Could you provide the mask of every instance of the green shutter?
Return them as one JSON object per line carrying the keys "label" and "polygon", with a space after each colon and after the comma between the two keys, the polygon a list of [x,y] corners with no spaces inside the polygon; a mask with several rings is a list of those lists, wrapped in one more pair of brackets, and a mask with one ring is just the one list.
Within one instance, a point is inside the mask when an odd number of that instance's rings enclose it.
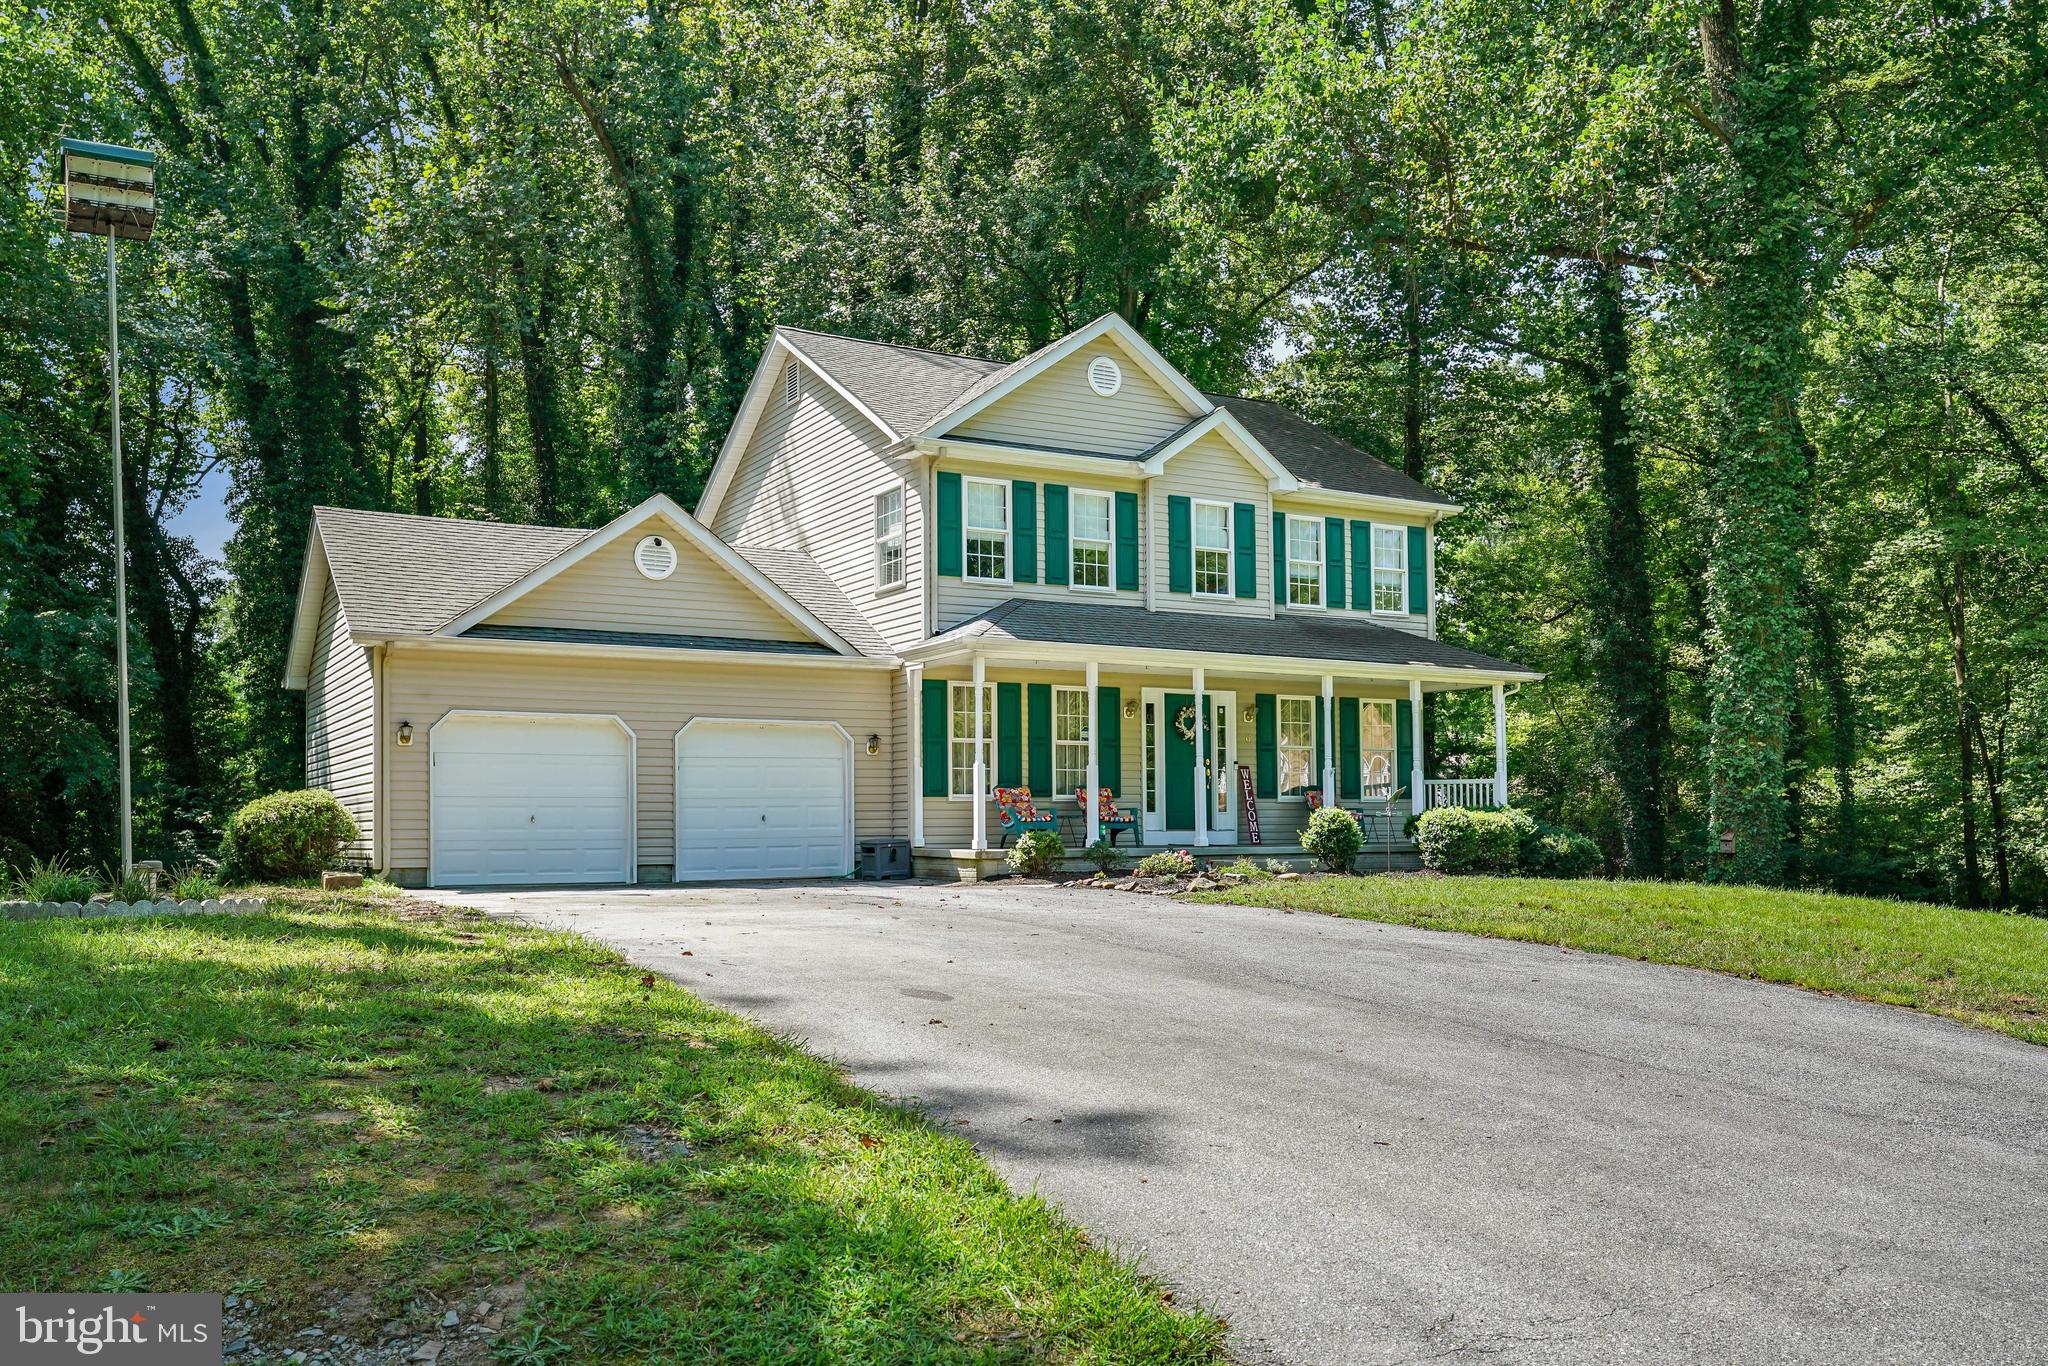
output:
{"label": "green shutter", "polygon": [[1327,567],[1327,582],[1328,604],[1333,610],[1346,608],[1346,559],[1344,551],[1344,519],[1328,516],[1325,527],[1325,556]]}
{"label": "green shutter", "polygon": [[1012,514],[1014,533],[1013,582],[1035,584],[1038,579],[1037,554],[1037,485],[1034,481],[1014,480],[1012,484]]}
{"label": "green shutter", "polygon": [[1275,694],[1261,694],[1255,695],[1256,723],[1256,761],[1257,795],[1262,798],[1276,798],[1278,761],[1277,746],[1277,704]]}
{"label": "green shutter", "polygon": [[948,797],[950,789],[950,768],[948,748],[949,704],[948,684],[944,680],[926,679],[922,681],[921,732],[923,795],[930,797]]}
{"label": "green shutter", "polygon": [[1036,801],[1046,801],[1053,793],[1053,729],[1051,684],[1033,683],[1028,686],[1029,773],[1028,782]]}
{"label": "green shutter", "polygon": [[1191,503],[1190,497],[1182,495],[1171,495],[1168,499],[1169,588],[1172,593],[1189,594],[1192,590]]}
{"label": "green shutter", "polygon": [[[1396,704],[1397,754],[1397,771],[1394,777],[1394,786],[1398,789],[1412,789],[1411,777],[1413,770],[1413,745],[1412,741],[1413,715],[1412,702],[1402,697]],[[1411,799],[1416,795],[1410,790],[1409,795]]]}
{"label": "green shutter", "polygon": [[938,573],[943,576],[960,577],[963,572],[963,533],[961,476],[954,472],[940,472],[937,476],[938,516]]}
{"label": "green shutter", "polygon": [[1338,763],[1339,767],[1338,784],[1341,798],[1356,799],[1361,796],[1360,714],[1357,699],[1340,697],[1337,701],[1338,715]]}
{"label": "green shutter", "polygon": [[996,703],[996,764],[995,785],[1008,787],[1021,786],[1023,782],[1022,737],[1022,689],[1020,683],[1000,682],[995,685]]}
{"label": "green shutter", "polygon": [[1044,486],[1044,529],[1045,547],[1044,580],[1048,585],[1066,585],[1069,581],[1069,539],[1068,488],[1063,485],[1048,483]]}
{"label": "green shutter", "polygon": [[1350,524],[1351,591],[1353,606],[1358,610],[1369,610],[1373,607],[1371,560],[1371,523],[1353,520]]}
{"label": "green shutter", "polygon": [[1119,590],[1135,591],[1140,588],[1139,530],[1139,502],[1136,493],[1118,490],[1115,495],[1116,585]]}
{"label": "green shutter", "polygon": [[1234,505],[1234,526],[1235,596],[1240,599],[1250,599],[1256,596],[1256,510],[1254,504],[1239,502]]}
{"label": "green shutter", "polygon": [[1101,785],[1110,789],[1113,798],[1121,798],[1121,705],[1119,688],[1111,686],[1098,687],[1097,706],[1097,721],[1100,733],[1098,741],[1098,775]]}
{"label": "green shutter", "polygon": [[1408,612],[1422,616],[1429,611],[1429,589],[1427,567],[1427,530],[1420,526],[1411,526],[1408,531]]}
{"label": "green shutter", "polygon": [[1286,580],[1286,514],[1276,511],[1273,515],[1273,544],[1272,548],[1273,568],[1273,599],[1276,604],[1283,604],[1287,601]]}

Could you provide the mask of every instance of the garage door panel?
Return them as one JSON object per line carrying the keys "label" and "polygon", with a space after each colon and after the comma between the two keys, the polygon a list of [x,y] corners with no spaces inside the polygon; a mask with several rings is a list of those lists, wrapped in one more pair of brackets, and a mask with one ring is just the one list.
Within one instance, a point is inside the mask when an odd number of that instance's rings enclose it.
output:
{"label": "garage door panel", "polygon": [[432,739],[432,824],[434,877],[445,882],[480,884],[630,881],[630,738],[609,718],[526,718],[454,716],[436,726]]}
{"label": "garage door panel", "polygon": [[851,809],[847,793],[849,769],[848,742],[840,729],[824,724],[700,721],[687,728],[677,742],[678,879],[805,877],[839,876],[849,870]]}

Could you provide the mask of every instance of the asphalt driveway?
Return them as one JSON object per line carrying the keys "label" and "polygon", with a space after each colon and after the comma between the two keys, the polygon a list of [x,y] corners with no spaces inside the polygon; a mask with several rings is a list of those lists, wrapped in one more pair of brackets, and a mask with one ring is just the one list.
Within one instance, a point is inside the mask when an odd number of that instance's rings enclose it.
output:
{"label": "asphalt driveway", "polygon": [[1018,1188],[1036,1188],[1096,1234],[1233,1323],[1235,1351],[1249,1360],[1342,1363],[1474,1357],[1519,1361],[2039,1361],[2048,1357],[2048,1050],[1901,1011],[1595,955],[1285,912],[1196,906],[1108,892],[885,884],[806,884],[779,887],[441,894],[446,899],[584,931],[715,1001],[802,1037],[869,1087],[915,1100],[977,1142]]}

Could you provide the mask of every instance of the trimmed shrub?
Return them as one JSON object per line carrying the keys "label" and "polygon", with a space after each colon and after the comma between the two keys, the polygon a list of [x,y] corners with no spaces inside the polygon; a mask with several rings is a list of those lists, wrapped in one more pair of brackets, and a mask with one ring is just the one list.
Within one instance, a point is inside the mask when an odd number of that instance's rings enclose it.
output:
{"label": "trimmed shrub", "polygon": [[1095,867],[1098,872],[1106,873],[1119,866],[1123,861],[1123,854],[1106,838],[1098,838],[1096,842],[1086,847],[1082,852],[1081,856]]}
{"label": "trimmed shrub", "polygon": [[1158,878],[1180,878],[1192,876],[1195,870],[1195,861],[1191,853],[1184,849],[1160,851],[1146,856],[1137,863],[1134,871],[1139,877]]}
{"label": "trimmed shrub", "polygon": [[61,857],[48,860],[33,860],[21,868],[12,879],[0,879],[0,891],[11,890],[23,900],[34,902],[87,902],[100,890],[99,880],[91,873],[71,866]]}
{"label": "trimmed shrub", "polygon": [[1006,862],[1010,868],[1025,876],[1040,877],[1047,875],[1066,854],[1063,842],[1057,833],[1049,830],[1032,830],[1021,835],[1007,853]]}
{"label": "trimmed shrub", "polygon": [[1325,869],[1332,872],[1348,872],[1362,848],[1363,841],[1358,822],[1349,812],[1339,808],[1325,807],[1312,814],[1301,836],[1301,843],[1305,851],[1315,856]]}
{"label": "trimmed shrub", "polygon": [[331,793],[317,789],[275,793],[252,801],[235,812],[228,820],[222,845],[222,863],[237,878],[302,878],[316,875],[334,863],[342,847],[358,838],[358,825]]}
{"label": "trimmed shrub", "polygon": [[1540,824],[1536,832],[1522,843],[1520,858],[1522,871],[1527,875],[1563,878],[1583,878],[1598,871],[1604,866],[1604,857],[1598,845],[1590,838],[1577,832]]}
{"label": "trimmed shrub", "polygon": [[1447,873],[1508,873],[1514,871],[1519,861],[1523,823],[1529,819],[1521,813],[1451,807],[1428,808],[1414,820],[1414,838],[1424,869]]}

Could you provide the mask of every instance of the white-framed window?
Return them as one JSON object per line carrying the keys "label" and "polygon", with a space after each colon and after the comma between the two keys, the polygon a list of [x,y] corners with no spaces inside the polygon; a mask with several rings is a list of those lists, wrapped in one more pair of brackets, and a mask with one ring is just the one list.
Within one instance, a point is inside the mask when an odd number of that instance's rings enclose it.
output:
{"label": "white-framed window", "polygon": [[1277,699],[1278,790],[1282,797],[1299,797],[1305,790],[1320,786],[1315,741],[1315,698],[1282,696]]}
{"label": "white-framed window", "polygon": [[1232,597],[1234,590],[1233,580],[1234,568],[1233,509],[1231,504],[1198,500],[1193,503],[1193,591],[1196,596],[1213,597]]}
{"label": "white-framed window", "polygon": [[1406,548],[1407,528],[1397,525],[1376,524],[1372,525],[1372,611],[1379,613],[1407,613],[1408,576]]}
{"label": "white-framed window", "polygon": [[1053,760],[1054,796],[1071,797],[1075,790],[1087,785],[1088,720],[1086,688],[1055,686],[1052,691]]}
{"label": "white-framed window", "polygon": [[[974,793],[975,739],[974,689],[972,682],[956,682],[949,683],[949,724],[950,796],[956,799],[971,799]],[[989,787],[994,786],[995,692],[994,684],[983,684],[983,723],[982,758]]]}
{"label": "white-framed window", "polygon": [[1396,725],[1396,705],[1394,701],[1364,700],[1360,702],[1360,766],[1361,794],[1367,801],[1391,798],[1395,789],[1401,786],[1401,776],[1395,770],[1398,749]]}
{"label": "white-framed window", "polygon": [[900,484],[876,494],[874,501],[875,579],[877,589],[901,586],[905,580],[904,549],[903,489]]}
{"label": "white-framed window", "polygon": [[1324,602],[1324,524],[1321,518],[1289,515],[1287,519],[1287,604],[1297,606],[1322,606]]}
{"label": "white-framed window", "polygon": [[1113,565],[1112,496],[1105,492],[1074,489],[1069,494],[1070,583],[1077,588],[1108,590],[1114,585]]}
{"label": "white-framed window", "polygon": [[964,481],[965,578],[987,582],[1010,582],[1010,486],[1007,482],[967,477]]}

